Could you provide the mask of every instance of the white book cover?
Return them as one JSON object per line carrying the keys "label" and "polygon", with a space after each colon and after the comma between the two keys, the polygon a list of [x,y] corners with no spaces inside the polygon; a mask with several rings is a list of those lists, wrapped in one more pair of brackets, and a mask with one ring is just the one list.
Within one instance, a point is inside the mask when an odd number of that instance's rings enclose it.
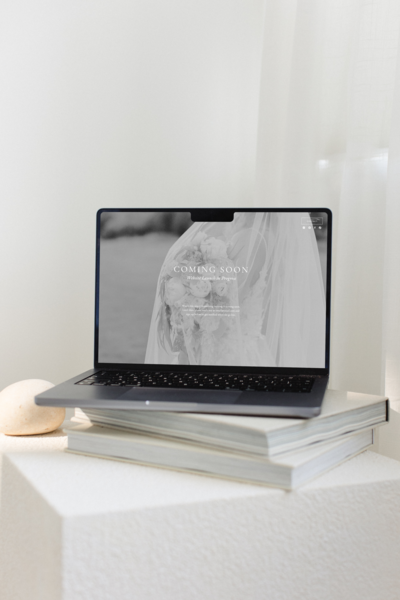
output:
{"label": "white book cover", "polygon": [[202,446],[159,438],[158,437],[87,424],[81,424],[66,430],[68,437],[68,451],[101,457],[140,463],[153,466],[176,469],[204,475],[210,475],[290,489],[300,485],[369,447],[373,442],[373,430],[369,429],[332,441],[310,446],[294,452],[287,453],[279,459],[271,460],[265,457],[245,455],[209,448]]}
{"label": "white book cover", "polygon": [[73,421],[85,423],[90,422],[133,431],[140,431],[171,438],[247,453],[258,454],[271,457],[308,445],[324,441],[383,424],[388,420],[388,401],[384,397],[332,390],[327,390],[322,407],[321,416],[309,419],[303,419],[225,415],[214,415],[131,410],[76,409]]}

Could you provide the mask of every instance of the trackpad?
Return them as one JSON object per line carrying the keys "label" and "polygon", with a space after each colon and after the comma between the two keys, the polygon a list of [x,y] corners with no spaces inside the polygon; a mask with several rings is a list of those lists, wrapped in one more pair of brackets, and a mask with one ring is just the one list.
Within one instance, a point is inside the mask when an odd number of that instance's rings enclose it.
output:
{"label": "trackpad", "polygon": [[229,391],[186,389],[146,388],[131,388],[117,399],[122,400],[152,401],[170,403],[182,402],[222,404],[233,404],[243,392],[239,391]]}

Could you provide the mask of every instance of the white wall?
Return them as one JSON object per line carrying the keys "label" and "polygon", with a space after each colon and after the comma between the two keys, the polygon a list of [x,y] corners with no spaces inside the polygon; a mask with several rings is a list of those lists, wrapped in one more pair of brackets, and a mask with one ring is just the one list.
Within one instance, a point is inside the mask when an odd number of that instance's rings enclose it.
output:
{"label": "white wall", "polygon": [[0,4],[0,79],[2,88],[0,109],[1,221],[0,251],[2,292],[0,296],[1,359],[0,388],[23,378],[44,378],[56,383],[92,366],[93,344],[95,211],[102,207],[178,206],[197,205],[244,206],[253,202],[254,178],[263,15],[263,0],[58,0],[15,0]]}

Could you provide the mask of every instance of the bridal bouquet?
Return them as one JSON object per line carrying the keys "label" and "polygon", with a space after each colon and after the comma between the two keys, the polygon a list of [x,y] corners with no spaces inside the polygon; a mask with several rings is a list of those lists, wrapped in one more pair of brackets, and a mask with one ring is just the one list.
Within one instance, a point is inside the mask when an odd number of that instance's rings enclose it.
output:
{"label": "bridal bouquet", "polygon": [[226,340],[226,353],[233,353],[228,341],[233,328],[237,327],[238,315],[237,270],[228,256],[228,244],[224,241],[201,232],[195,235],[190,244],[179,249],[174,257],[167,261],[163,266],[160,278],[161,307],[158,320],[160,340],[174,352],[179,353],[178,360],[180,364],[216,364],[213,348],[217,339],[221,348],[221,341]]}

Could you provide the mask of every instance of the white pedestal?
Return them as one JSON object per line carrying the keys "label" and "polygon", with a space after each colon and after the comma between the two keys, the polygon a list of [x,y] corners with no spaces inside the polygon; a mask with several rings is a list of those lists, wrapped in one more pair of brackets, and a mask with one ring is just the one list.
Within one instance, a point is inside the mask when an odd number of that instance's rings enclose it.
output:
{"label": "white pedestal", "polygon": [[[1,600],[348,600],[399,600],[400,594],[400,463],[368,451],[294,492],[290,492],[65,453],[61,449],[65,440],[58,436],[16,439],[0,437],[0,447],[7,450],[3,457],[0,561],[2,565]],[[19,452],[27,442],[30,446],[30,452]]]}

